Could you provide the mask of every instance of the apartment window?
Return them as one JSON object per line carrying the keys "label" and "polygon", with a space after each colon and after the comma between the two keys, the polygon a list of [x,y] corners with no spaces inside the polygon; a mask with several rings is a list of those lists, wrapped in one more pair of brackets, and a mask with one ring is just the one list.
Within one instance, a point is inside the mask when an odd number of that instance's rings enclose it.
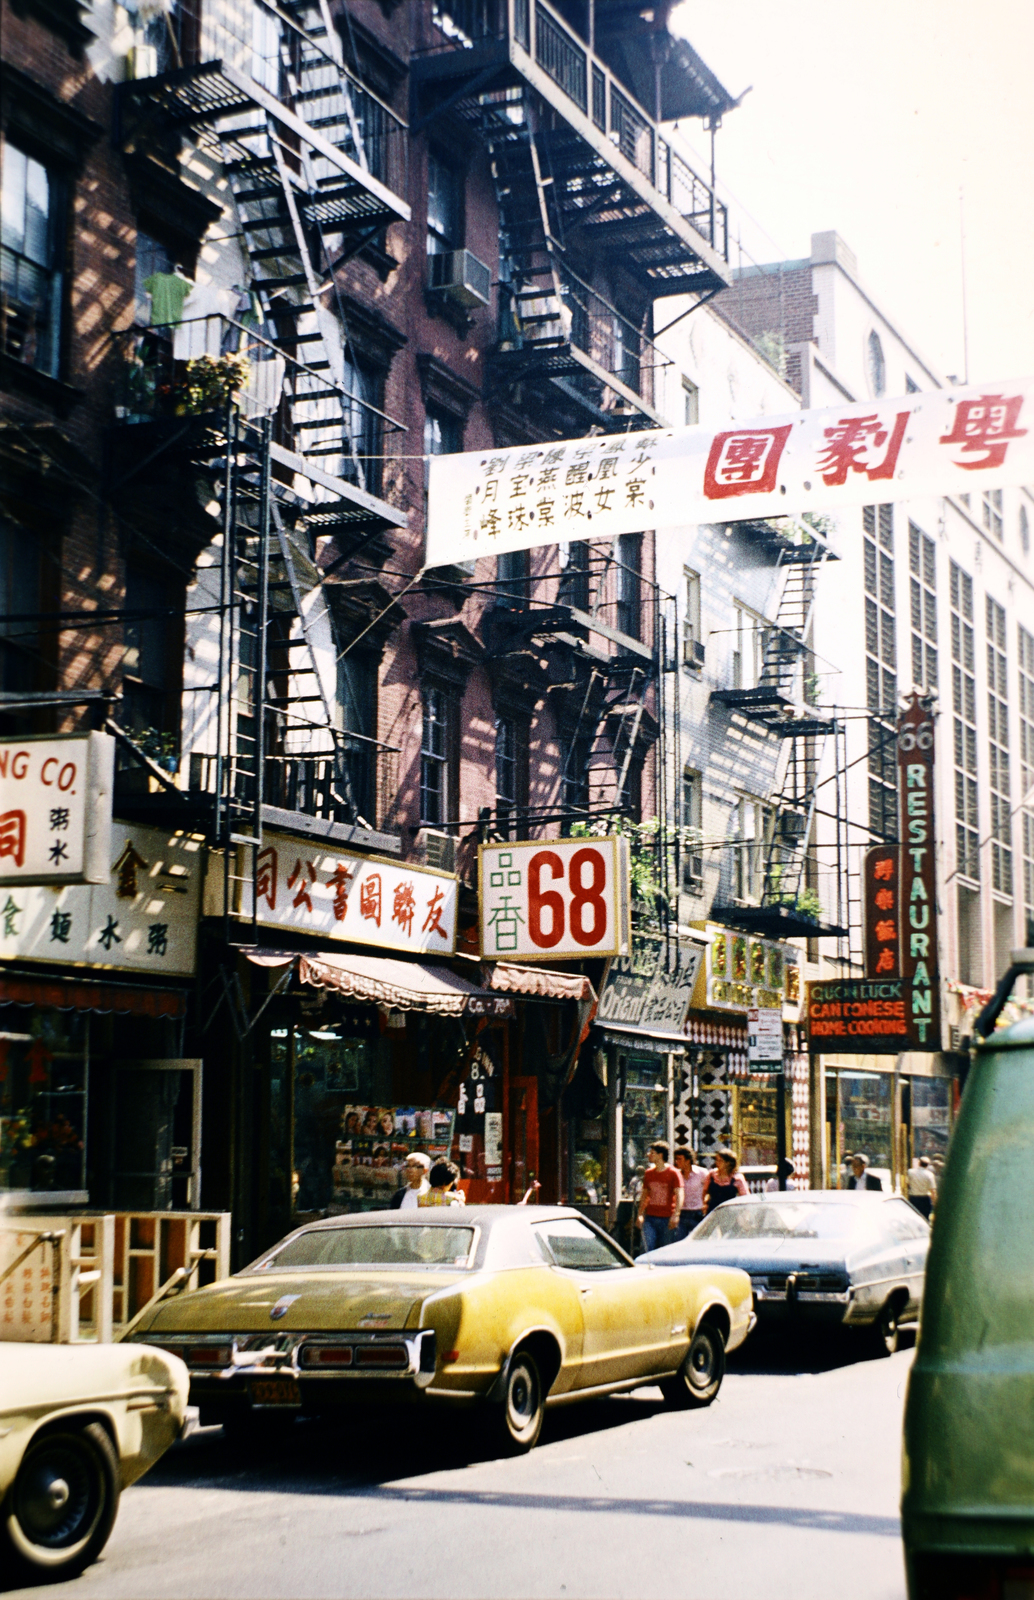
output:
{"label": "apartment window", "polygon": [[910,521],[909,529],[910,603],[912,660],[912,676],[915,687],[932,693],[936,692],[938,679],[936,594],[936,547],[934,542]]}
{"label": "apartment window", "polygon": [[[137,233],[134,278],[136,308],[135,321],[141,325],[147,325],[151,319],[151,294],[147,287],[148,280],[156,275],[169,276],[174,274],[175,265],[172,255],[165,245],[138,228]],[[163,12],[161,19],[164,25],[165,16]]]}
{"label": "apartment window", "polygon": [[422,725],[420,794],[420,821],[430,825],[440,825],[448,820],[450,800],[448,776],[450,733],[449,700],[443,691],[430,686],[424,690]]}
{"label": "apartment window", "polygon": [[736,838],[735,859],[735,891],[739,901],[759,902],[764,888],[766,847],[771,839],[774,813],[772,808],[754,799],[743,797],[737,801],[735,813]]}
{"label": "apartment window", "polygon": [[733,606],[733,688],[738,689],[751,689],[757,687],[763,663],[764,630],[761,618],[738,603]]}
{"label": "apartment window", "polygon": [[462,450],[463,425],[458,418],[446,413],[429,409],[426,413],[424,427],[424,455],[429,456],[457,453]]}
{"label": "apartment window", "polygon": [[617,629],[637,641],[641,636],[641,580],[642,536],[638,534],[619,535],[617,542],[617,560],[618,564],[617,583],[618,591],[617,614]]}
{"label": "apartment window", "polygon": [[0,617],[7,619],[0,622],[0,684],[5,691],[26,691],[37,687],[38,641],[35,621],[18,620],[23,617],[31,617],[40,610],[41,594],[40,549],[38,537],[21,527],[0,518]]}
{"label": "apartment window", "polygon": [[[346,395],[343,405],[346,433],[346,451],[343,462],[343,476],[350,481],[360,480],[368,493],[379,494],[382,480],[383,432],[383,372],[346,354],[344,361],[343,383]],[[311,444],[312,437],[310,433],[307,438]]]}
{"label": "apartment window", "polygon": [[[1019,625],[1018,632],[1018,684],[1019,694],[1020,784],[1022,800],[1028,803],[1034,783],[1034,634]],[[1034,931],[1034,808],[1024,803],[1021,814],[1023,873],[1023,895],[1026,926],[1025,943],[1029,945]]]}
{"label": "apartment window", "polygon": [[699,772],[687,765],[683,772],[682,787],[682,874],[683,888],[691,892],[699,891],[703,879],[702,834],[702,777]]}
{"label": "apartment window", "polygon": [[590,606],[590,547],[586,541],[575,541],[568,544],[560,544],[559,549],[562,574],[558,590],[558,601],[586,612]]}
{"label": "apartment window", "polygon": [[151,576],[128,569],[126,579],[125,609],[128,615],[124,628],[123,686],[123,713],[125,729],[138,739],[159,734],[166,729],[168,682],[168,638],[169,620],[165,614],[169,601],[165,584]]}
{"label": "apartment window", "polygon": [[997,489],[982,492],[982,520],[984,528],[1001,542],[1004,538],[1003,490]]}
{"label": "apartment window", "polygon": [[339,659],[337,677],[338,701],[342,728],[346,736],[341,742],[342,787],[359,817],[372,820],[376,810],[374,794],[376,766],[376,745],[378,664],[376,656],[352,649]]}
{"label": "apartment window", "polygon": [[459,171],[432,150],[428,159],[427,255],[447,253],[462,247],[464,229],[463,222],[463,180]]}
{"label": "apartment window", "polygon": [[896,620],[893,505],[863,507],[866,675],[867,707],[872,714],[868,726],[869,825],[878,838],[897,839],[896,711],[897,704]]}
{"label": "apartment window", "polygon": [[525,550],[502,553],[497,557],[496,572],[497,603],[512,609],[527,608],[530,596],[530,569],[529,552]]}
{"label": "apartment window", "polygon": [[699,424],[699,388],[688,378],[683,375],[682,380],[683,408],[683,422],[686,426]]}
{"label": "apartment window", "polygon": [[0,347],[7,356],[55,379],[59,375],[63,276],[60,269],[64,247],[64,187],[55,173],[8,141],[5,145],[0,190]]}
{"label": "apartment window", "polygon": [[704,658],[704,646],[701,621],[701,579],[697,573],[684,568],[684,612],[683,635],[683,660],[686,665],[693,668],[700,667]]}
{"label": "apartment window", "polygon": [[1010,801],[1011,788],[1008,715],[1008,688],[1005,610],[988,595],[985,603],[990,781],[992,887],[1000,893],[1011,895],[1013,886],[1012,867]]}
{"label": "apartment window", "polygon": [[565,752],[562,780],[564,819],[561,830],[564,835],[569,835],[572,821],[578,819],[569,814],[584,812],[589,809],[590,795],[589,764],[591,756],[591,742],[585,738],[573,738],[568,741]]}
{"label": "apartment window", "polygon": [[527,725],[514,718],[502,716],[496,723],[495,769],[496,773],[496,811],[499,833],[506,838],[519,836],[519,821],[527,807],[528,785]]}
{"label": "apartment window", "polygon": [[950,589],[952,661],[953,756],[954,762],[957,872],[973,880],[979,880],[977,773],[977,750],[973,582],[970,576],[953,561],[950,566]]}
{"label": "apartment window", "polygon": [[1030,529],[1029,516],[1026,506],[1021,505],[1019,515],[1019,531],[1021,547],[1024,556],[1028,556],[1030,549]]}
{"label": "apartment window", "polygon": [[869,333],[867,350],[869,379],[873,395],[879,397],[884,394],[886,387],[886,364],[882,344],[878,333],[874,330]]}

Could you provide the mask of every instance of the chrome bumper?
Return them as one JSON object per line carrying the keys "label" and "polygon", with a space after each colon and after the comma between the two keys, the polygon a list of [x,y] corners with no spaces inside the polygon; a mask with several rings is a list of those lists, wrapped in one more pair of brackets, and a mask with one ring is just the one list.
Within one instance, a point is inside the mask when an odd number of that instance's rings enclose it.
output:
{"label": "chrome bumper", "polygon": [[[366,1380],[409,1382],[422,1389],[433,1382],[436,1365],[436,1335],[432,1329],[373,1334],[359,1331],[289,1333],[272,1336],[213,1334],[186,1336],[150,1334],[141,1336],[140,1342],[152,1343],[185,1359],[192,1384],[203,1379],[222,1385],[252,1378],[293,1377],[305,1385],[330,1381],[360,1382]],[[329,1348],[349,1348],[353,1353],[350,1363],[323,1367],[308,1364],[307,1351],[314,1355]],[[220,1365],[190,1358],[194,1352],[229,1346],[230,1360]],[[383,1366],[374,1364],[377,1356],[397,1349],[404,1352],[404,1360],[397,1365]]]}

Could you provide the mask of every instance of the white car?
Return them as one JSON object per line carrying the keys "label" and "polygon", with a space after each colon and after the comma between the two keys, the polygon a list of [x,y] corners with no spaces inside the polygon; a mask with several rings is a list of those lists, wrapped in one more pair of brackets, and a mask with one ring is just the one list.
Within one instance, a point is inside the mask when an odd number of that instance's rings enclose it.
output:
{"label": "white car", "polygon": [[124,1344],[67,1346],[0,1342],[0,1547],[0,1569],[12,1558],[28,1578],[73,1577],[97,1557],[113,1530],[121,1489],[138,1480],[178,1437],[183,1429],[189,1384],[187,1368],[179,1358],[151,1346]]}

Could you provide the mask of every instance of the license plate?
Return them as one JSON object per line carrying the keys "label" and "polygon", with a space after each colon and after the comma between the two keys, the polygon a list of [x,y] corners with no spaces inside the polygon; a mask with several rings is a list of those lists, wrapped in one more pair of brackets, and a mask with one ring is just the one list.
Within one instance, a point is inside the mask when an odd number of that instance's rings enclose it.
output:
{"label": "license plate", "polygon": [[298,1407],[301,1402],[300,1388],[296,1379],[292,1377],[275,1377],[249,1380],[249,1396],[253,1406],[285,1406]]}

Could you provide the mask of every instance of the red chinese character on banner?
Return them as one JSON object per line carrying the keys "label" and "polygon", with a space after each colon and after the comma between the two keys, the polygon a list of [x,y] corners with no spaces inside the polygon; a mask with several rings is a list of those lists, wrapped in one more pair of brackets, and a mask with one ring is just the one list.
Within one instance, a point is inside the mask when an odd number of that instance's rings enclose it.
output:
{"label": "red chinese character on banner", "polygon": [[874,902],[877,908],[882,911],[889,911],[894,909],[894,892],[889,889],[879,889],[874,896]]}
{"label": "red chinese character on banner", "polygon": [[14,859],[15,865],[20,868],[24,861],[26,825],[26,813],[22,810],[11,810],[0,815],[0,858],[10,857]]}
{"label": "red chinese character on banner", "polygon": [[298,885],[293,904],[294,909],[302,907],[311,913],[313,909],[310,886],[317,881],[317,872],[312,862],[308,860],[303,864],[299,857],[296,862],[291,875],[287,881],[287,889],[291,889]]}
{"label": "red chinese character on banner", "polygon": [[441,921],[441,905],[444,899],[444,894],[442,890],[436,888],[431,899],[427,904],[427,915],[422,926],[422,932],[435,932],[447,940],[448,934]]}
{"label": "red chinese character on banner", "polygon": [[874,865],[874,878],[877,880],[889,881],[893,878],[894,870],[894,861],[892,857],[888,857],[878,861]]}
{"label": "red chinese character on banner", "polygon": [[412,882],[402,882],[396,888],[394,894],[392,920],[396,921],[405,930],[407,937],[411,937],[412,924],[416,908]]}
{"label": "red chinese character on banner", "polygon": [[381,927],[382,899],[382,887],[380,874],[372,874],[360,882],[360,899],[359,903],[360,915],[366,920],[374,920],[377,927]]}
{"label": "red chinese character on banner", "polygon": [[793,427],[789,425],[769,428],[730,430],[716,434],[711,445],[704,476],[704,495],[710,499],[720,499],[735,496],[770,492],[775,489],[779,461]]}
{"label": "red chinese character on banner", "polygon": [[887,948],[880,951],[877,961],[875,970],[877,974],[881,974],[885,973],[892,974],[895,969],[895,960],[893,951]]}
{"label": "red chinese character on banner", "polygon": [[897,412],[892,431],[876,414],[839,420],[835,425],[824,430],[824,453],[815,466],[826,485],[844,485],[849,472],[864,473],[870,481],[892,479],[911,412]]}
{"label": "red chinese character on banner", "polygon": [[896,925],[893,920],[885,919],[876,922],[874,931],[877,942],[893,941],[897,938]]}
{"label": "red chinese character on banner", "polygon": [[355,869],[339,862],[334,871],[328,878],[328,886],[334,890],[333,909],[335,920],[344,920],[348,905],[348,891]]}
{"label": "red chinese character on banner", "polygon": [[1028,430],[1016,427],[1024,396],[1005,397],[999,393],[958,401],[952,431],[940,437],[940,443],[961,445],[961,455],[982,454],[982,459],[967,461],[956,459],[954,464],[968,471],[999,467],[1004,464],[1009,442],[1025,436]]}
{"label": "red chinese character on banner", "polygon": [[270,847],[258,850],[256,862],[256,899],[265,898],[272,911],[276,906],[278,871],[278,858],[276,850]]}

